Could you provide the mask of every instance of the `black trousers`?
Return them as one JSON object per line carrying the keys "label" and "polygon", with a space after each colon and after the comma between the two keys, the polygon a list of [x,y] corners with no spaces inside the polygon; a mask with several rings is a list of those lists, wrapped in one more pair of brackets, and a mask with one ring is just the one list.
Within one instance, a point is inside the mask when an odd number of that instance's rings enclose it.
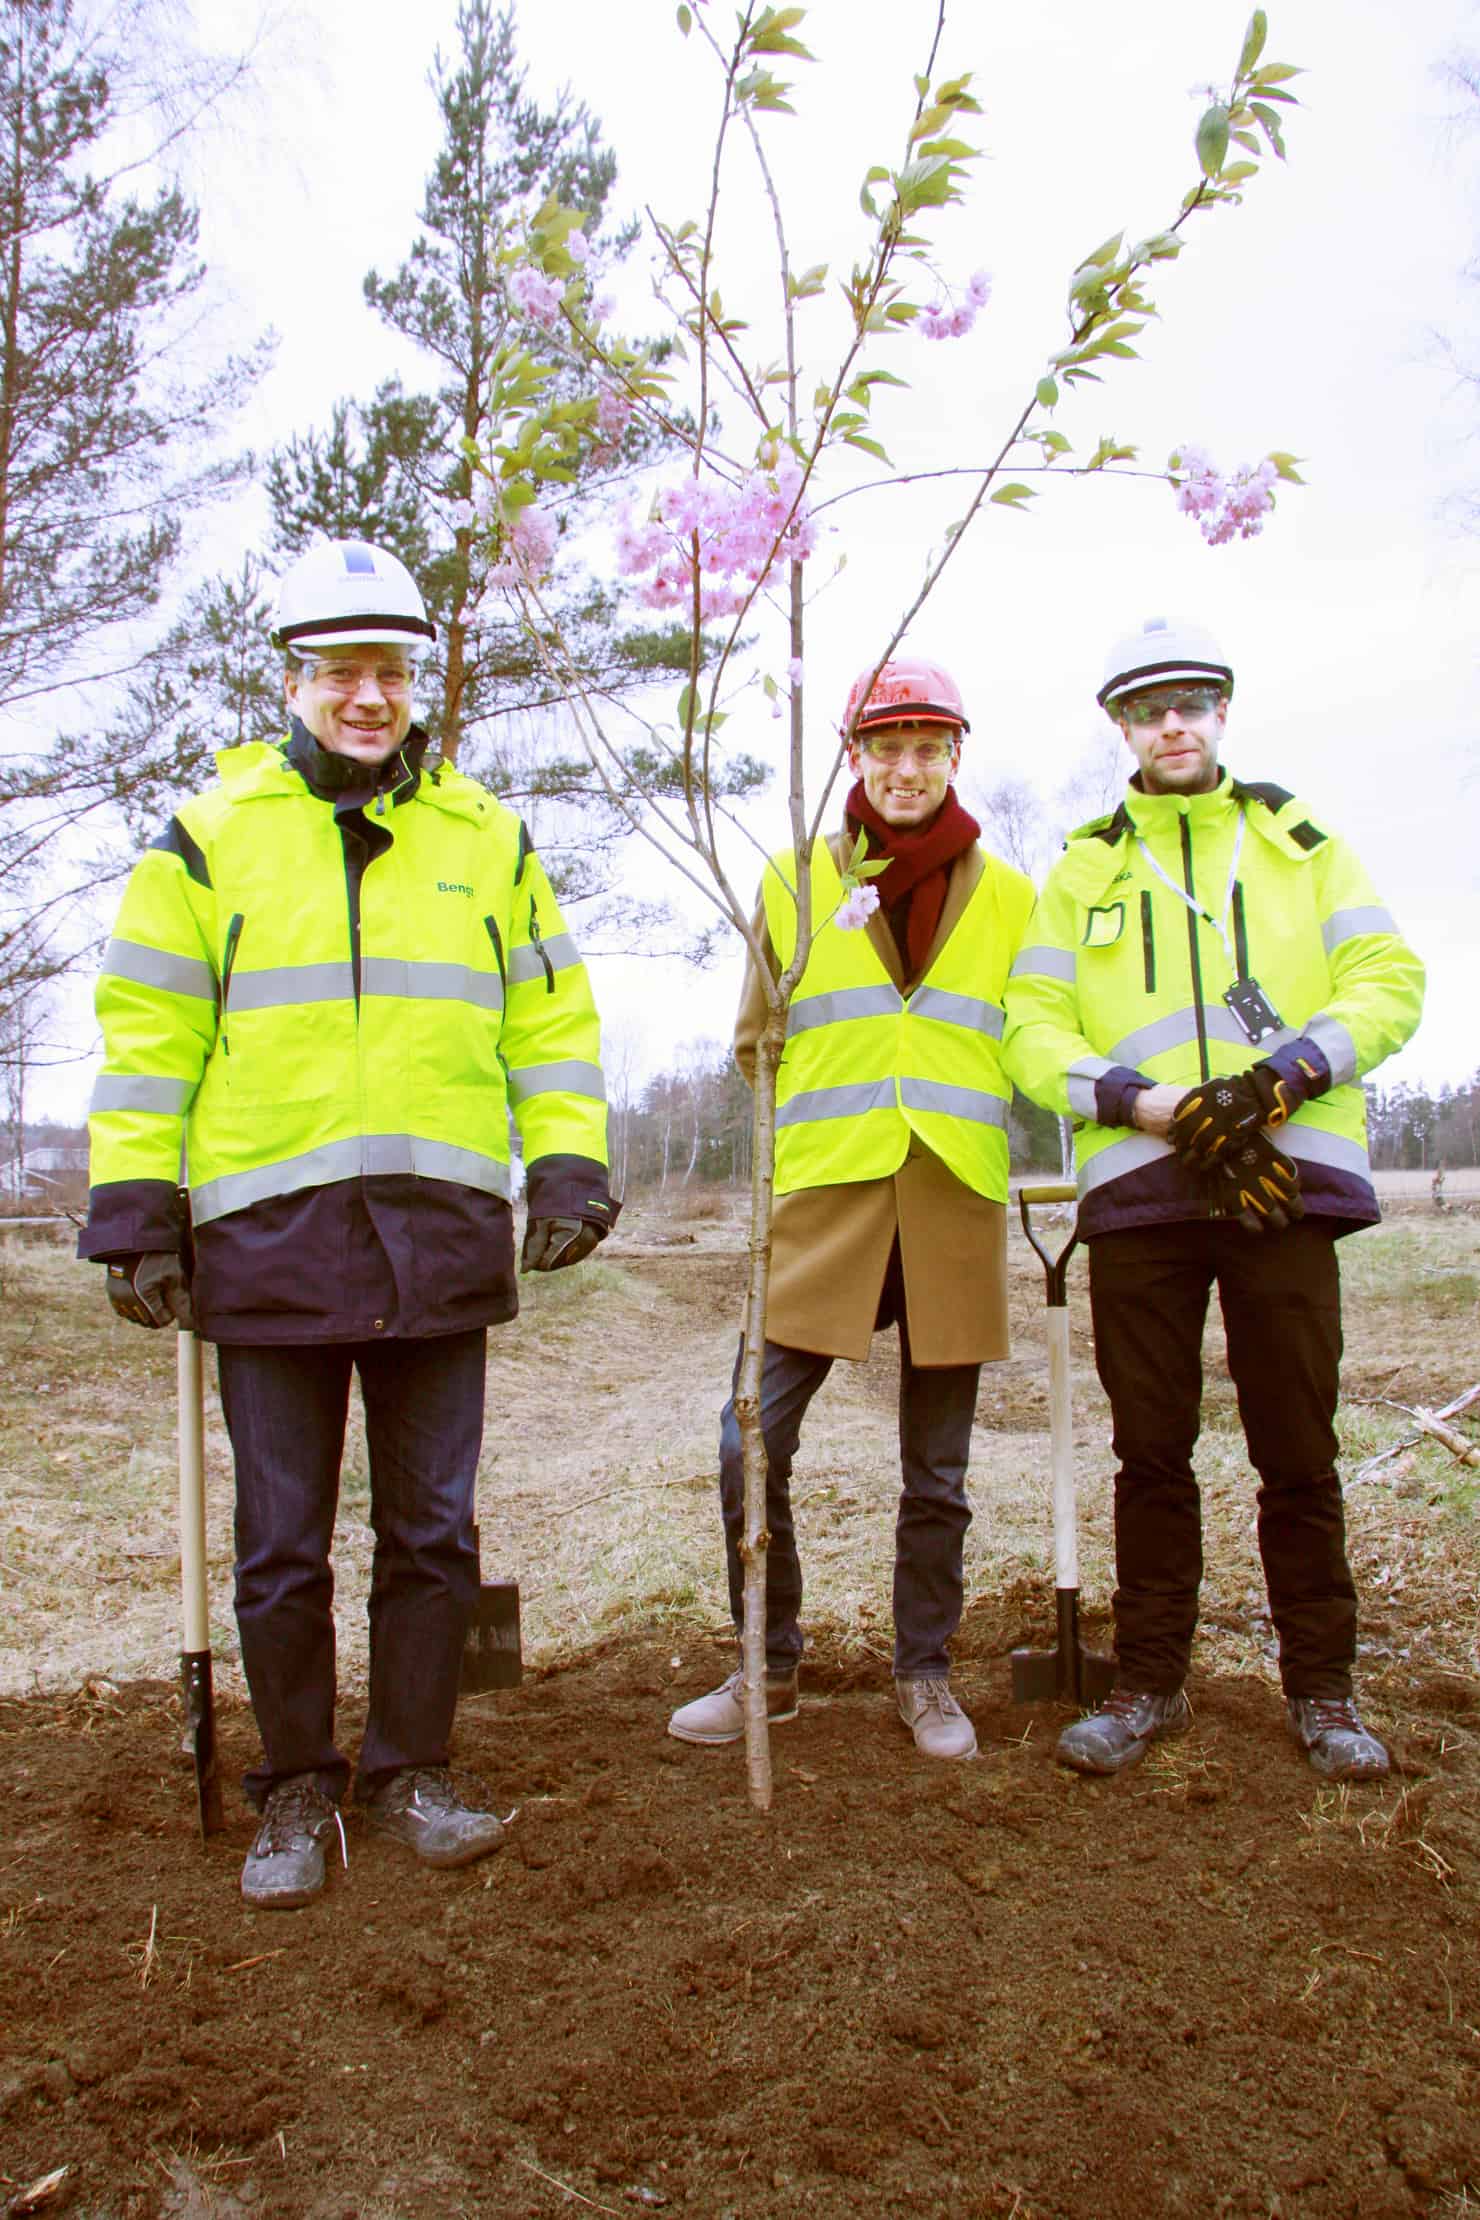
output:
{"label": "black trousers", "polygon": [[218,1347],[220,1390],[236,1468],[236,1611],[243,1663],[265,1754],[243,1781],[249,1801],[259,1807],[278,1780],[309,1772],[336,1801],[345,1794],[351,1768],[335,1740],[336,1671],[331,1551],[351,1382],[358,1371],[365,1409],[374,1551],[369,1607],[370,1655],[368,1716],[358,1762],[358,1790],[366,1795],[405,1767],[445,1765],[457,1698],[464,1636],[478,1593],[478,1562],[473,1540],[475,1478],[483,1425],[487,1335],[478,1328],[442,1337],[372,1343]]}
{"label": "black trousers", "polygon": [[1340,1697],[1351,1693],[1357,1598],[1347,1560],[1334,1424],[1342,1347],[1338,1269],[1331,1232],[1306,1219],[1282,1234],[1249,1235],[1233,1221],[1211,1220],[1131,1229],[1095,1236],[1088,1244],[1097,1368],[1112,1407],[1115,1452],[1116,1646],[1120,1679],[1136,1689],[1166,1692],[1180,1686],[1188,1667],[1202,1568],[1200,1498],[1191,1460],[1200,1425],[1203,1336],[1210,1290],[1216,1283],[1226,1331],[1228,1358],[1251,1462],[1258,1474],[1258,1538],[1287,1695]]}

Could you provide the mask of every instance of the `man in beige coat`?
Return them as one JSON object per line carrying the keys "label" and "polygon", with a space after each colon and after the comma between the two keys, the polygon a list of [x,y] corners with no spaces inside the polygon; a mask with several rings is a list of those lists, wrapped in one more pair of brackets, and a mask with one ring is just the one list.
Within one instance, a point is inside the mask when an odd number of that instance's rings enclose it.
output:
{"label": "man in beige coat", "polygon": [[[894,1676],[899,1714],[924,1755],[963,1758],[975,1753],[975,1731],[950,1691],[948,1645],[961,1619],[963,1541],[971,1515],[964,1482],[981,1364],[1008,1354],[1005,1260],[1008,1083],[1000,1069],[1001,997],[1033,903],[1030,882],[978,845],[979,828],[952,791],[968,723],[957,687],[941,667],[903,657],[865,674],[850,693],[844,725],[855,783],[846,803],[844,831],[814,854],[814,941],[789,1011],[778,1084],[776,1201],[761,1403],[768,1458],[767,1697],[772,1722],[796,1716],[802,1584],[788,1486],[805,1410],[837,1358],[865,1359],[873,1332],[897,1323],[901,1344],[900,1433],[903,1484],[896,1527]],[[740,1439],[732,1398],[721,1417],[720,1482],[733,1618],[741,1624],[743,1493]],[[741,1672],[677,1711],[668,1730],[683,1741],[723,1745],[743,1736]],[[794,862],[782,855],[767,869],[759,921],[774,976],[795,946]],[[749,1079],[766,1019],[766,995],[752,957],[735,1032],[736,1059]],[[861,832],[876,870],[861,886],[848,868]]]}

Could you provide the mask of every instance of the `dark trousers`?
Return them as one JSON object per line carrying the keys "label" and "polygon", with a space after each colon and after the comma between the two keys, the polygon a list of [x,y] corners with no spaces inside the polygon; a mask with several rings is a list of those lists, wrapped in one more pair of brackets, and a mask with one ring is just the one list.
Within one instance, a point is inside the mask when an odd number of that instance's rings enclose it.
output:
{"label": "dark trousers", "polygon": [[[903,1486],[897,1514],[893,1592],[894,1672],[898,1678],[944,1677],[949,1671],[948,1644],[959,1624],[963,1602],[963,1543],[971,1515],[965,1483],[980,1367],[918,1368],[913,1363],[902,1315],[899,1432]],[[804,1647],[799,1620],[803,1589],[790,1497],[790,1476],[806,1409],[833,1367],[833,1358],[767,1341],[764,1352],[761,1397],[762,1430],[767,1454],[766,1653],[769,1672],[792,1672]],[[738,1631],[743,1617],[743,1470],[740,1432],[734,1408],[740,1360],[737,1356],[732,1394],[721,1415],[720,1484],[732,1615]]]}
{"label": "dark trousers", "polygon": [[1347,1558],[1334,1426],[1342,1346],[1338,1270],[1332,1234],[1307,1219],[1280,1235],[1250,1236],[1234,1222],[1212,1220],[1109,1232],[1088,1242],[1097,1368],[1112,1407],[1115,1446],[1116,1642],[1120,1678],[1133,1688],[1164,1692],[1180,1686],[1188,1667],[1202,1568],[1200,1501],[1191,1461],[1200,1426],[1202,1340],[1210,1290],[1216,1283],[1226,1331],[1229,1364],[1251,1462],[1258,1474],[1258,1538],[1287,1695],[1347,1696],[1355,1652],[1356,1598]]}
{"label": "dark trousers", "polygon": [[275,1782],[309,1772],[336,1801],[345,1794],[351,1768],[334,1743],[335,1653],[330,1556],[351,1377],[358,1370],[366,1416],[374,1554],[369,1609],[370,1653],[369,1713],[358,1765],[357,1792],[364,1795],[403,1768],[446,1764],[465,1633],[478,1592],[477,1556],[473,1540],[474,1486],[483,1422],[486,1334],[481,1328],[445,1337],[345,1345],[219,1346],[221,1397],[236,1466],[236,1612],[243,1662],[265,1755],[243,1782],[250,1801],[259,1807]]}

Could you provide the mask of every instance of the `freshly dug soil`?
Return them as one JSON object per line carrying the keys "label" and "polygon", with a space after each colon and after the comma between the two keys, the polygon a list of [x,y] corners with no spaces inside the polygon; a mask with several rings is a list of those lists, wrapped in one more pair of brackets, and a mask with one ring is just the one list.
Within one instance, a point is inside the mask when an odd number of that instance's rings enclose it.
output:
{"label": "freshly dug soil", "polygon": [[[1086,1783],[1051,1762],[1062,1711],[1010,1706],[1005,1660],[966,1638],[956,1685],[977,1723],[982,1755],[957,1766],[918,1759],[879,1682],[812,1652],[799,1720],[773,1732],[776,1802],[766,1818],[748,1808],[742,1753],[681,1747],[663,1732],[668,1710],[728,1669],[718,1642],[631,1637],[463,1709],[457,1761],[513,1819],[506,1848],[481,1867],[435,1876],[348,1819],[350,1864],[304,1912],[251,1914],[237,1891],[252,1822],[229,1791],[229,1831],[201,1849],[174,1690],[155,1682],[0,1705],[0,2172],[4,2199],[65,2167],[44,2211],[82,2215],[549,2215],[667,2210],[699,2220],[809,2214],[1153,2220],[1158,2214],[1318,2220],[1467,2211],[1480,2193],[1480,1696],[1458,1676],[1414,1687],[1391,1783],[1343,1792],[1319,1784],[1293,1749],[1268,1686],[1226,1679],[1194,1685],[1195,1731],[1117,1782]],[[249,1715],[222,1715],[225,1767],[236,1776],[255,1748]]]}

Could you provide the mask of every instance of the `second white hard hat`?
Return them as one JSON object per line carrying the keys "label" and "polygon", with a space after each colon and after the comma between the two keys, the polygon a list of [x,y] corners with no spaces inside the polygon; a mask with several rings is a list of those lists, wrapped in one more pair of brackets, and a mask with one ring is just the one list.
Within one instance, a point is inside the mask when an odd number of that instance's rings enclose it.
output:
{"label": "second white hard hat", "polygon": [[1202,627],[1176,619],[1152,616],[1134,631],[1117,639],[1107,655],[1104,681],[1095,698],[1113,717],[1116,703],[1126,694],[1151,685],[1214,681],[1227,696],[1233,694],[1233,671],[1216,639]]}

